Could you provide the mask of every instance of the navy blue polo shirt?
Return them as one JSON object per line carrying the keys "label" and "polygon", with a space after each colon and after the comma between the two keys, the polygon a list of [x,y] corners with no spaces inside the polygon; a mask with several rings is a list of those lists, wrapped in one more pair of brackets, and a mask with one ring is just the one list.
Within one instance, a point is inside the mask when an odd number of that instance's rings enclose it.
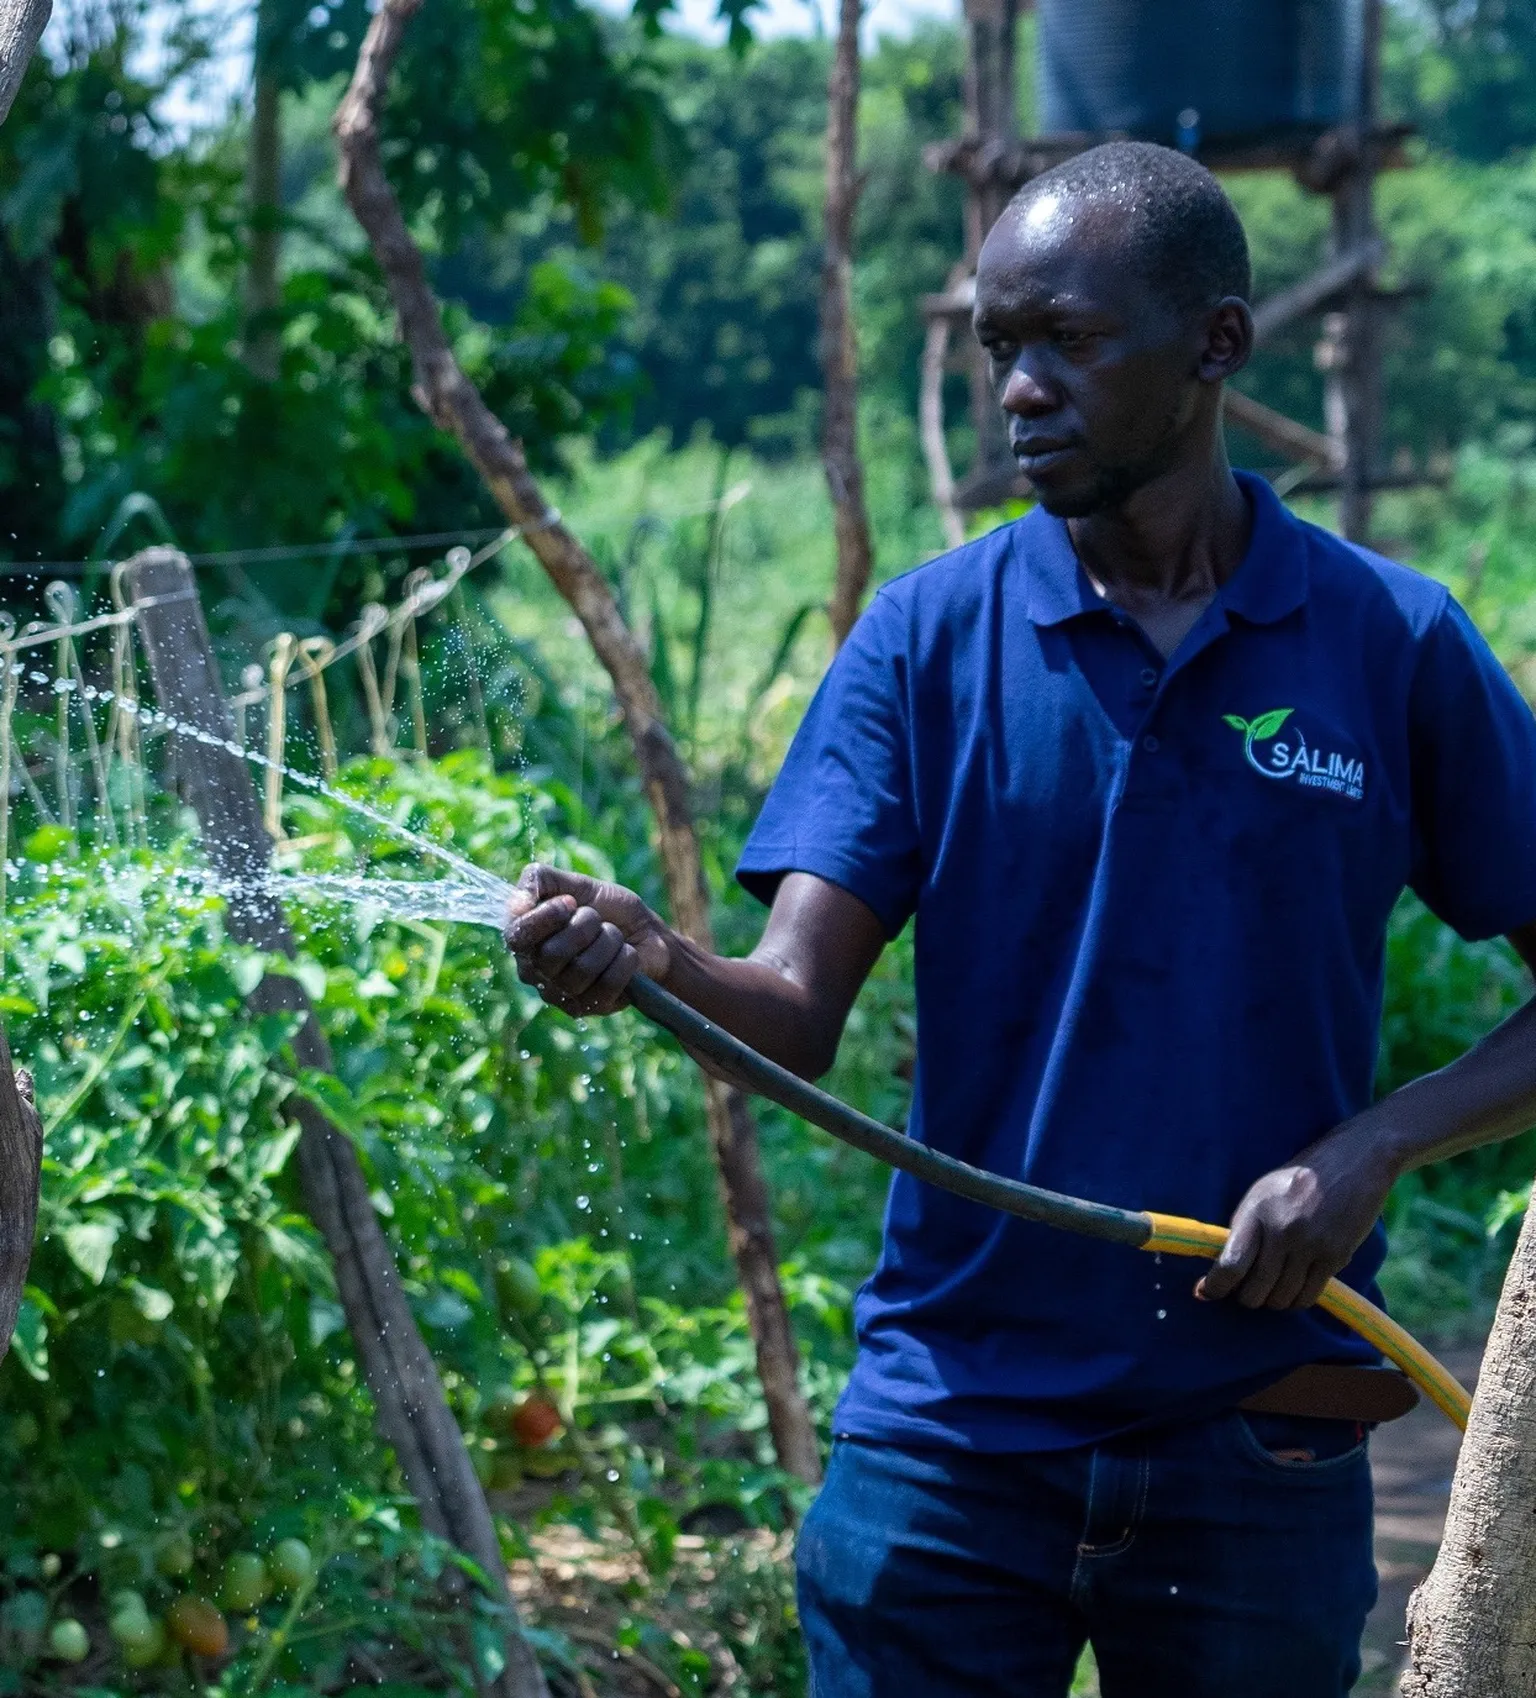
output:
{"label": "navy blue polo shirt", "polygon": [[[1292,517],[1260,479],[1242,478],[1254,523],[1245,559],[1167,663],[1126,615],[1099,598],[1077,561],[1065,524],[1039,510],[882,588],[818,690],[742,857],[738,877],[765,901],[790,869],[820,875],[860,897],[894,937],[914,914],[918,1050],[909,1135],[984,1168],[1102,1202],[1225,1223],[1251,1182],[1372,1101],[1388,916],[1405,885],[1466,938],[1485,938],[1536,921],[1536,720],[1487,646],[1441,585]],[[1051,1449],[1222,1407],[1303,1362],[1377,1360],[1369,1348],[1323,1312],[1258,1312],[1192,1298],[1200,1267],[1023,1223],[898,1174],[891,1184],[881,1259],[855,1303],[860,1354],[835,1420],[839,1433],[994,1451]],[[1379,1225],[1342,1276],[1372,1296],[1386,1241]]]}

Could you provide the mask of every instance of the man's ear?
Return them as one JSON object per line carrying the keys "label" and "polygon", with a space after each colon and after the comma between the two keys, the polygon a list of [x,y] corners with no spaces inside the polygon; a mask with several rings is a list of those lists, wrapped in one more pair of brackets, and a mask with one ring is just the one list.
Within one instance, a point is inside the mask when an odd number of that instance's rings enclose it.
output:
{"label": "man's ear", "polygon": [[1220,382],[1235,376],[1248,363],[1254,348],[1254,327],[1252,313],[1247,303],[1238,297],[1226,297],[1210,309],[1205,318],[1205,337],[1199,360],[1199,376],[1205,382]]}

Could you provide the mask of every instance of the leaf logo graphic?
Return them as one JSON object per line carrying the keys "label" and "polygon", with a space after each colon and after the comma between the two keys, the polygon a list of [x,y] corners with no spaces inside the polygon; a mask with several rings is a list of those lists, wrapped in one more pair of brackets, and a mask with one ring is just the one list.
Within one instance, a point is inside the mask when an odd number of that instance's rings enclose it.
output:
{"label": "leaf logo graphic", "polygon": [[1262,765],[1254,754],[1254,744],[1275,738],[1295,709],[1291,708],[1280,708],[1260,714],[1250,721],[1237,714],[1226,714],[1222,716],[1225,723],[1244,734],[1244,755],[1254,770],[1268,778],[1286,777],[1289,773],[1278,773]]}

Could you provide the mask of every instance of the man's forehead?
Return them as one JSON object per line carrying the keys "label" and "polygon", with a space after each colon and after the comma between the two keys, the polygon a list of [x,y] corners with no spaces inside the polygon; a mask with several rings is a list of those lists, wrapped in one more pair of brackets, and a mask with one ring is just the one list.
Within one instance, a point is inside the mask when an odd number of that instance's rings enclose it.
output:
{"label": "man's forehead", "polygon": [[994,227],[983,246],[977,273],[977,302],[1025,297],[1033,301],[1080,305],[1122,303],[1146,287],[1136,279],[1124,218],[1111,207],[1046,193],[1012,209]]}

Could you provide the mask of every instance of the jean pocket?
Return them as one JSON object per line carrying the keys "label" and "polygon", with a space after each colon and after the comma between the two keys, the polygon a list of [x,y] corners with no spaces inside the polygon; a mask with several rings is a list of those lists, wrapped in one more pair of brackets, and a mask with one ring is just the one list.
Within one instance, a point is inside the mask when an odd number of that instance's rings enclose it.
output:
{"label": "jean pocket", "polygon": [[1245,1450],[1268,1468],[1295,1475],[1331,1473],[1366,1459],[1369,1431],[1364,1423],[1332,1418],[1238,1411],[1235,1418]]}

